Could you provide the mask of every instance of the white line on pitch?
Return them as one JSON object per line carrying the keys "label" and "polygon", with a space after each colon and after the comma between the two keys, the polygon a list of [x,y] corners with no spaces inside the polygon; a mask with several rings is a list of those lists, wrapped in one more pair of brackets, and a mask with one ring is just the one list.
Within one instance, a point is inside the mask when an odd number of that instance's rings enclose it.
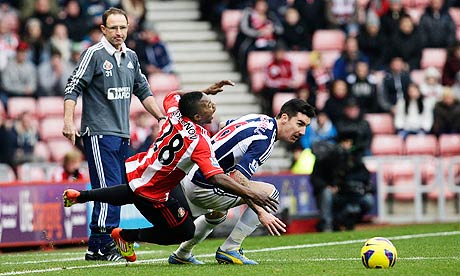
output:
{"label": "white line on pitch", "polygon": [[[123,262],[116,262],[114,263],[94,264],[92,265],[76,266],[43,269],[33,270],[15,271],[0,273],[0,276],[15,275],[19,275],[37,273],[44,273],[48,272],[65,270],[82,269],[100,267],[114,266],[123,265],[127,264]],[[261,249],[251,250],[246,250],[246,252],[256,252],[275,251],[296,249],[303,248],[307,248],[323,246],[331,246],[365,242],[367,239],[358,239],[360,240],[355,240],[332,242],[309,244],[290,246],[285,246]],[[460,231],[453,231],[451,232],[445,232],[427,233],[408,235],[396,236],[387,238],[391,240],[398,240],[420,238],[440,236],[445,236],[460,235]],[[162,262],[166,261],[165,257],[160,259],[141,260],[134,263],[130,263],[130,265],[155,263]],[[429,257],[414,257],[405,259],[412,260],[422,260],[425,258],[431,258]],[[201,255],[197,255],[196,257],[207,257],[214,256],[214,254],[205,254]],[[443,257],[432,257],[435,258],[445,258]],[[323,259],[328,261],[328,258]]]}

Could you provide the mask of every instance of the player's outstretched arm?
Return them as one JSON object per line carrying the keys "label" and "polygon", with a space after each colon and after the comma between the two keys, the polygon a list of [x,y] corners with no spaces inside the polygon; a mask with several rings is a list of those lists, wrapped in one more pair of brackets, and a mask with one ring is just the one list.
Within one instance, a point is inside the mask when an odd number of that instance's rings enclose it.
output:
{"label": "player's outstretched arm", "polygon": [[223,87],[227,85],[232,86],[236,85],[235,84],[233,81],[229,80],[222,80],[220,81],[215,83],[202,91],[204,93],[210,95],[214,95],[218,93],[223,91]]}
{"label": "player's outstretched arm", "polygon": [[244,199],[248,199],[255,204],[261,206],[265,209],[272,210],[276,211],[278,206],[279,202],[263,191],[256,191],[242,185],[238,183],[230,177],[222,173],[210,177],[208,180],[213,184],[227,192],[240,196]]}

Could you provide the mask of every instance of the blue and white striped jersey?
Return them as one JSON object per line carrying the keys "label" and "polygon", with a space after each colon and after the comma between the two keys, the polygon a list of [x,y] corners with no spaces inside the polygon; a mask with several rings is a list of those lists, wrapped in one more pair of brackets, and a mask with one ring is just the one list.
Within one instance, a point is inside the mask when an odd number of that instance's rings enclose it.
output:
{"label": "blue and white striped jersey", "polygon": [[[220,165],[225,172],[228,173],[236,169],[250,179],[260,165],[261,165],[268,159],[272,152],[277,134],[277,126],[275,118],[260,114],[249,114],[234,120],[230,120],[226,122],[226,126],[213,136],[211,141],[213,150]],[[189,175],[192,176],[192,181],[197,185],[207,188],[214,188],[212,184],[208,183],[196,165]]]}

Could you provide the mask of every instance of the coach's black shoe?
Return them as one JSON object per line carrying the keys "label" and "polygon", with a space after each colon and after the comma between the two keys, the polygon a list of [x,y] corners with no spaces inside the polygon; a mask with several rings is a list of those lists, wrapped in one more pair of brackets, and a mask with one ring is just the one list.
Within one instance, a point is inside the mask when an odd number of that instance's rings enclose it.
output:
{"label": "coach's black shoe", "polygon": [[111,261],[115,262],[124,261],[124,260],[114,242],[111,242],[104,247],[104,252],[106,253],[102,253],[100,249],[98,252],[94,252],[88,251],[85,255],[85,260],[90,261]]}

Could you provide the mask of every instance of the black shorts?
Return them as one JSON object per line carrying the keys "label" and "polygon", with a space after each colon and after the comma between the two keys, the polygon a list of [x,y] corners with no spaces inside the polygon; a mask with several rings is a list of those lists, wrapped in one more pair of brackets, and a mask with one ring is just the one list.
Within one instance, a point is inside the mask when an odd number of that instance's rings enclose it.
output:
{"label": "black shorts", "polygon": [[171,192],[167,201],[159,203],[150,201],[144,198],[137,196],[135,197],[134,204],[136,207],[145,218],[156,227],[167,228],[174,228],[186,223],[193,223],[190,210],[180,185],[177,185]]}

